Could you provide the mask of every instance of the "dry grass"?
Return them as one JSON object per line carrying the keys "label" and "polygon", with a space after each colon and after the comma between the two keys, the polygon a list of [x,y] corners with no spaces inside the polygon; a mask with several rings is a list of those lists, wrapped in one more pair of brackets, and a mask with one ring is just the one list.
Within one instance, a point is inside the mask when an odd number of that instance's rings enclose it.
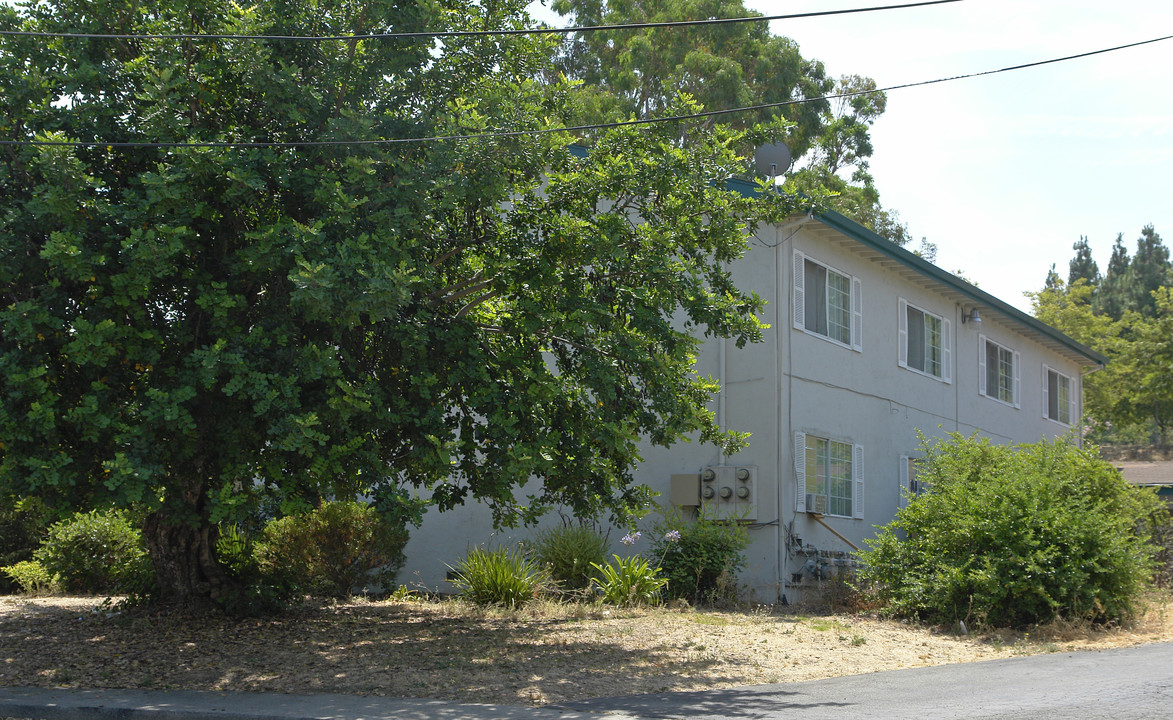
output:
{"label": "dry grass", "polygon": [[208,618],[197,622],[164,614],[110,613],[94,598],[0,598],[0,685],[350,693],[530,705],[641,692],[696,690],[809,679],[1036,653],[1125,646],[1173,638],[1173,615],[1167,600],[1155,601],[1134,628],[1103,629],[1060,622],[1033,631],[966,638],[931,628],[861,616],[777,614],[768,607],[746,612],[652,609],[607,609],[599,606],[540,603],[518,611],[480,609],[460,602],[363,602],[308,605],[278,617],[247,620]]}

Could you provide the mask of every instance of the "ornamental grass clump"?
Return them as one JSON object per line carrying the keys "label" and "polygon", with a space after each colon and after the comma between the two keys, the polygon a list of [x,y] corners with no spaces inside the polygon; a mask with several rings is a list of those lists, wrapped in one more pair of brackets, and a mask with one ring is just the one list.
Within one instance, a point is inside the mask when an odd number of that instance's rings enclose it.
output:
{"label": "ornamental grass clump", "polygon": [[596,574],[595,565],[606,562],[607,537],[592,526],[580,524],[564,524],[564,525],[535,533],[532,558],[547,570],[551,578],[561,590],[572,591],[586,590],[590,585],[592,577]]}
{"label": "ornamental grass clump", "polygon": [[599,588],[602,601],[607,604],[625,607],[659,604],[662,600],[662,591],[669,581],[660,576],[660,567],[652,568],[647,561],[638,556],[624,558],[614,555],[614,563],[602,564],[593,564],[599,575],[591,581]]}
{"label": "ornamental grass clump", "polygon": [[999,627],[1023,627],[1061,618],[1113,623],[1135,617],[1152,576],[1155,547],[1149,542],[1152,527],[1165,512],[1152,492],[1129,485],[1112,466],[1100,459],[1095,448],[1082,449],[1062,440],[1015,446],[992,445],[988,440],[953,433],[948,439],[926,442],[917,475],[930,489],[910,500],[859,556],[861,587],[893,615],[920,617],[925,621]]}
{"label": "ornamental grass clump", "polygon": [[472,548],[452,569],[456,576],[450,580],[458,589],[461,597],[477,605],[517,608],[535,599],[549,583],[549,576],[543,568],[519,549],[496,549]]}

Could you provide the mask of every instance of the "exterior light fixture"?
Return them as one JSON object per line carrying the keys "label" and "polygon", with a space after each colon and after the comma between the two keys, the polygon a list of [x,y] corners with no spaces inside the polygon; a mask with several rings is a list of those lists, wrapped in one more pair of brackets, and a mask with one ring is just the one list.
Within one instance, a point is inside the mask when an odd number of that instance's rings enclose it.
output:
{"label": "exterior light fixture", "polygon": [[968,323],[975,326],[978,326],[983,322],[978,308],[973,306],[966,314],[963,307],[962,322],[964,323]]}

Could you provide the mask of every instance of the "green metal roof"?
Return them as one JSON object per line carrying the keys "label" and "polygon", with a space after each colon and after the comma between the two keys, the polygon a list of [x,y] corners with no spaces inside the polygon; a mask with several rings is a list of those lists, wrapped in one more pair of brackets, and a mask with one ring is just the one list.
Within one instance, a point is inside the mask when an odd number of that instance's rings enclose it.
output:
{"label": "green metal roof", "polygon": [[1105,365],[1109,361],[1106,356],[1075,340],[1064,333],[931,263],[856,222],[835,211],[824,211],[813,215],[818,221],[949,288],[976,303],[996,311],[1010,320],[1063,346],[1099,366]]}

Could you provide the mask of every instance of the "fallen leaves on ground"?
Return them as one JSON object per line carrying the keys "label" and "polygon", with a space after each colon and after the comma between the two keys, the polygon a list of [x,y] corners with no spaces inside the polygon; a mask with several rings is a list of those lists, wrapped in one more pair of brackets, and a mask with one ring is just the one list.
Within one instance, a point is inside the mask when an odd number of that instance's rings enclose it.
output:
{"label": "fallen leaves on ground", "polygon": [[1155,603],[1135,628],[1103,630],[1063,624],[1024,633],[966,637],[904,623],[859,616],[778,614],[768,607],[748,612],[653,609],[607,609],[596,606],[542,603],[517,611],[479,609],[457,601],[315,603],[269,618],[188,617],[156,611],[115,612],[99,598],[0,598],[0,686],[230,690],[302,693],[322,692],[489,703],[534,705],[632,693],[697,690],[812,679],[911,667],[983,660],[1022,654],[1125,646],[1173,638],[1173,626],[1166,602]]}

